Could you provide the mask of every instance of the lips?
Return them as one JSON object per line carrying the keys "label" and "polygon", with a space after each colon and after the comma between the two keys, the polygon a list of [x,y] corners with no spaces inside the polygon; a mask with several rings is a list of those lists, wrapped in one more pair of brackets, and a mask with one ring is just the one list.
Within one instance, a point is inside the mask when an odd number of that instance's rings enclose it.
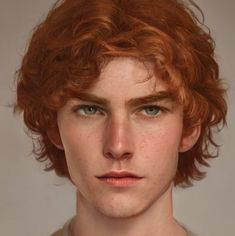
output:
{"label": "lips", "polygon": [[123,171],[119,172],[121,171],[112,171],[110,172],[109,172],[103,175],[99,176],[96,177],[101,178],[135,178],[139,179],[142,178],[142,177],[132,173],[131,172]]}
{"label": "lips", "polygon": [[143,177],[137,175],[133,173],[124,171],[110,171],[112,172],[105,173],[105,174],[100,176],[96,176],[101,183],[102,183],[109,186],[117,188],[123,188],[132,187],[138,185],[141,181]]}

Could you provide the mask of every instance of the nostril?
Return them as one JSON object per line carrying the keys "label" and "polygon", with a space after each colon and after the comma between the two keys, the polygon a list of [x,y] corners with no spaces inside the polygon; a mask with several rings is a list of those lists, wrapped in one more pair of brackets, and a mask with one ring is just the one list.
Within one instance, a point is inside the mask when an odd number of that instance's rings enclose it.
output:
{"label": "nostril", "polygon": [[118,153],[110,152],[111,151],[105,153],[105,157],[109,159],[119,159],[117,160],[122,159],[128,159],[132,157],[132,153],[130,152],[119,153],[118,155]]}
{"label": "nostril", "polygon": [[112,153],[108,152],[109,153],[105,153],[105,157],[110,158],[108,159],[113,159]]}

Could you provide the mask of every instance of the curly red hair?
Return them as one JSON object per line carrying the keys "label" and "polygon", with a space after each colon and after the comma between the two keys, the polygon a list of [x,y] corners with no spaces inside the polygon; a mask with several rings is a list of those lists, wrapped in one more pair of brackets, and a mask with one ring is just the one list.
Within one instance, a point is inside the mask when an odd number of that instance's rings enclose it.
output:
{"label": "curly red hair", "polygon": [[17,100],[14,110],[23,111],[25,124],[36,136],[36,143],[34,149],[39,161],[44,161],[49,159],[50,163],[46,170],[54,169],[58,175],[70,178],[63,150],[60,150],[52,144],[47,134],[48,129],[56,125],[57,110],[64,105],[68,99],[75,96],[77,92],[90,88],[98,79],[102,67],[114,57],[133,57],[143,62],[150,61],[154,66],[154,70],[160,78],[166,82],[182,104],[184,109],[184,130],[186,134],[196,125],[201,125],[201,134],[195,146],[185,153],[180,153],[177,173],[175,177],[175,185],[182,185],[187,186],[192,184],[192,180],[201,179],[206,174],[200,170],[201,165],[208,166],[208,159],[217,156],[217,152],[213,154],[211,146],[218,150],[218,146],[214,140],[213,129],[226,124],[226,113],[225,90],[219,77],[218,65],[214,58],[214,42],[204,24],[199,20],[191,9],[193,7],[201,12],[197,5],[191,1],[191,7],[184,2],[179,0],[93,0],[66,0],[56,3],[44,21],[36,27],[18,73],[17,90]]}

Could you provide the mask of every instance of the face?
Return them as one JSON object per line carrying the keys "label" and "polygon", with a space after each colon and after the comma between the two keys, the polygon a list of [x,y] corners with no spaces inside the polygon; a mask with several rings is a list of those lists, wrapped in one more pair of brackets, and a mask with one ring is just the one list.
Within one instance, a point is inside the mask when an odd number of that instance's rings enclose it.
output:
{"label": "face", "polygon": [[64,149],[70,174],[73,182],[76,186],[83,201],[97,211],[107,216],[114,217],[128,217],[136,215],[144,211],[157,202],[169,189],[176,173],[178,157],[182,142],[182,107],[177,104],[168,93],[166,85],[153,75],[148,81],[147,78],[152,70],[150,65],[145,65],[131,58],[117,58],[109,62],[103,70],[100,77],[94,87],[84,92],[74,99],[69,100],[66,105],[58,111],[58,126],[61,142],[58,147]]}

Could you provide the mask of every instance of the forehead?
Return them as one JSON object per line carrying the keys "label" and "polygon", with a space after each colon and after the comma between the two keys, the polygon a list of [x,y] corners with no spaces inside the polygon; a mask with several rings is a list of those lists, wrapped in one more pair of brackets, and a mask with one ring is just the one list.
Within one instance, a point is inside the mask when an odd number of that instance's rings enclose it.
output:
{"label": "forehead", "polygon": [[137,60],[133,58],[125,57],[119,57],[111,60],[102,68],[101,73],[99,77],[93,87],[89,89],[89,92],[104,96],[105,95],[112,97],[116,95],[127,97],[138,96],[136,95],[143,96],[160,91],[167,91],[167,85],[161,80],[157,76],[154,72],[154,66],[149,62],[142,62]]}

